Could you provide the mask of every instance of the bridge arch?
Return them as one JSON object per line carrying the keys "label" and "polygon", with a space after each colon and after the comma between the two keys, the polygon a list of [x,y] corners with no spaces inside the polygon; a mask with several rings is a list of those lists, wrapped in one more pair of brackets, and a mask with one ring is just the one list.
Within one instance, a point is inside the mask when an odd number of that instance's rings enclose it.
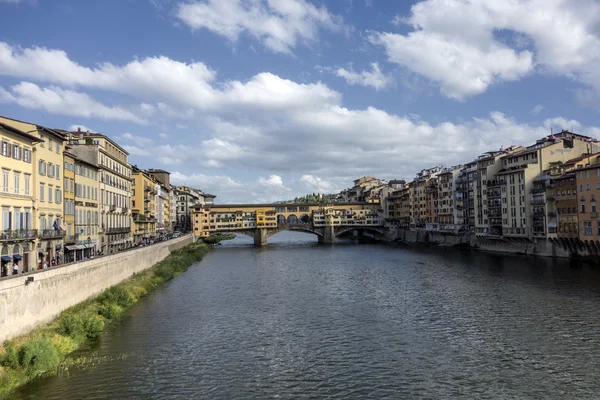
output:
{"label": "bridge arch", "polygon": [[307,214],[302,214],[299,219],[303,223],[310,223],[312,220],[312,218]]}
{"label": "bridge arch", "polygon": [[383,235],[385,234],[384,230],[380,227],[366,226],[348,226],[344,227],[339,227],[334,230],[335,237],[337,237],[345,233],[353,231],[365,231],[377,234],[378,235]]}
{"label": "bridge arch", "polygon": [[290,224],[297,224],[299,220],[297,216],[294,214],[290,214],[287,218],[287,223]]}
{"label": "bridge arch", "polygon": [[282,225],[288,222],[285,216],[281,214],[280,214],[278,215],[277,216],[277,225]]}

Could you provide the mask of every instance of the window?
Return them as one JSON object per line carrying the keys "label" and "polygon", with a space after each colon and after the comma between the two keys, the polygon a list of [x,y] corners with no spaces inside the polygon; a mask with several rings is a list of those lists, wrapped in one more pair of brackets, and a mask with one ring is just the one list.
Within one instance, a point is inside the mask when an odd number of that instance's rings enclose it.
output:
{"label": "window", "polygon": [[590,189],[590,185],[588,182],[586,185],[586,191],[589,191]]}
{"label": "window", "polygon": [[57,154],[60,154],[60,150],[61,146],[60,142],[57,142],[55,148]]}
{"label": "window", "polygon": [[22,156],[22,151],[21,147],[17,144],[15,144],[11,147],[13,147],[13,157],[14,159],[21,160]]}
{"label": "window", "polygon": [[38,164],[38,171],[41,176],[45,176],[46,174],[46,165],[45,161],[41,160],[40,160]]}
{"label": "window", "polygon": [[45,139],[43,135],[40,135],[41,142],[40,143],[40,147],[43,148],[45,147]]}
{"label": "window", "polygon": [[60,166],[58,165],[55,166],[55,170],[56,178],[59,179],[60,179]]}
{"label": "window", "polygon": [[28,162],[26,163],[31,163],[31,152],[29,149],[25,148],[23,150],[23,161]]}
{"label": "window", "polygon": [[594,202],[592,203],[591,204],[591,212],[594,213],[596,212],[596,203]]}
{"label": "window", "polygon": [[64,178],[64,180],[65,192],[69,192],[69,180],[68,178]]}
{"label": "window", "polygon": [[53,149],[53,142],[50,138],[48,141],[49,149],[51,152]]}
{"label": "window", "polygon": [[57,204],[60,204],[62,200],[62,196],[61,191],[58,187],[56,190],[55,196],[55,200]]}
{"label": "window", "polygon": [[2,141],[1,144],[1,152],[3,156],[10,157],[9,143],[5,141]]}
{"label": "window", "polygon": [[16,173],[15,171],[14,176],[14,192],[15,194],[19,194],[20,192],[20,173]]}
{"label": "window", "polygon": [[583,190],[583,186],[581,183],[579,186],[579,192],[582,192]]}
{"label": "window", "polygon": [[590,177],[589,170],[586,170],[586,178],[589,178]]}
{"label": "window", "polygon": [[53,200],[53,186],[49,185],[48,190],[48,202],[50,202],[50,204]]}
{"label": "window", "polygon": [[40,184],[40,201],[45,201],[45,184],[41,183]]}
{"label": "window", "polygon": [[9,190],[9,171],[7,170],[2,170],[2,178],[3,176],[2,183],[2,191],[4,192],[8,192]]}
{"label": "window", "polygon": [[55,177],[54,176],[54,165],[52,163],[48,163],[47,176],[51,178]]}
{"label": "window", "polygon": [[24,175],[24,193],[26,196],[30,195],[30,180],[31,176],[29,175]]}
{"label": "window", "polygon": [[585,213],[585,204],[581,204],[581,213]]}
{"label": "window", "polygon": [[591,236],[592,234],[592,226],[591,222],[584,222],[584,235],[587,236]]}

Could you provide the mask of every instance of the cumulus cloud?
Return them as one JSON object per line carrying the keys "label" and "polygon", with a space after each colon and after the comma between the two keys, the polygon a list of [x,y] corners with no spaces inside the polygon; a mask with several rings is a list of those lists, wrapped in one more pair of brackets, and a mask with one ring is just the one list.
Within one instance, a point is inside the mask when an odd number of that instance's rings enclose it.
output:
{"label": "cumulus cloud", "polygon": [[145,124],[147,120],[122,107],[113,107],[107,106],[98,102],[86,94],[53,86],[43,88],[31,82],[22,82],[11,87],[11,92],[7,96],[7,91],[2,89],[0,96],[8,102],[13,102],[25,108],[34,109],[40,109],[52,113],[72,116],[133,122],[139,124]]}
{"label": "cumulus cloud", "polygon": [[359,85],[373,88],[379,90],[388,86],[392,81],[391,77],[382,73],[378,63],[371,63],[371,71],[365,70],[356,73],[353,69],[337,68],[335,72],[337,76],[345,79],[348,84],[353,85]]}
{"label": "cumulus cloud", "polygon": [[[160,128],[173,140],[145,143],[136,140],[143,135],[128,134],[123,141],[126,149],[151,167],[161,167],[176,171],[175,180],[218,194],[221,201],[272,201],[304,194],[308,191],[331,192],[345,187],[358,176],[373,175],[385,178],[410,178],[421,168],[442,164],[449,165],[467,162],[483,152],[514,144],[528,144],[549,133],[550,127],[574,129],[583,134],[599,131],[567,118],[553,118],[536,125],[521,122],[500,112],[458,121],[448,120],[434,123],[411,115],[394,114],[375,107],[351,108],[344,106],[342,95],[321,82],[299,83],[271,73],[260,73],[245,80],[216,81],[216,72],[200,63],[188,64],[162,57],[142,59],[120,66],[101,64],[96,68],[82,67],[61,51],[36,48],[24,49],[11,47],[5,58],[0,57],[0,75],[33,75],[28,78],[70,87],[65,90],[52,85],[47,96],[39,86],[31,84],[34,93],[43,92],[46,102],[53,102],[55,92],[69,98],[77,87],[100,88],[108,92],[126,93],[142,104],[153,104],[152,112],[164,115],[171,123]],[[71,70],[70,75],[50,67],[38,60],[61,55],[64,69]],[[93,99],[80,97],[82,104],[69,103],[74,110],[79,110]],[[15,63],[30,62],[40,68],[16,68]],[[248,184],[241,184],[231,176],[245,173]],[[0,97],[23,97],[19,91],[11,90]],[[167,69],[173,65],[188,80],[184,86],[181,76]],[[105,106],[105,112],[131,111]],[[47,108],[41,100],[31,105],[43,109]],[[137,112],[151,107],[135,106]],[[167,127],[179,127],[174,134]],[[138,73],[127,74],[132,67]],[[128,75],[129,79],[123,80],[120,74]],[[187,171],[203,171],[201,175]]]}
{"label": "cumulus cloud", "polygon": [[300,181],[309,191],[320,193],[333,193],[341,191],[344,186],[336,187],[333,183],[316,176],[307,174],[301,176]]}
{"label": "cumulus cloud", "polygon": [[254,0],[250,1],[234,0],[207,0],[182,3],[177,7],[176,16],[192,30],[207,29],[232,41],[236,42],[242,33],[247,33],[263,43],[269,50],[278,53],[288,53],[300,42],[311,42],[316,40],[319,29],[340,30],[342,26],[341,18],[330,14],[324,6],[318,7],[304,0]]}
{"label": "cumulus cloud", "polygon": [[517,80],[539,69],[574,78],[600,89],[600,73],[596,67],[600,53],[600,40],[595,33],[600,19],[600,4],[592,0],[518,0],[507,2],[493,0],[467,1],[423,0],[412,6],[409,16],[397,16],[392,22],[396,24],[406,24],[413,30],[405,34],[372,32],[369,38],[371,42],[384,48],[390,62],[398,64],[439,84],[442,93],[450,98],[461,99],[485,92],[491,86],[500,82]]}

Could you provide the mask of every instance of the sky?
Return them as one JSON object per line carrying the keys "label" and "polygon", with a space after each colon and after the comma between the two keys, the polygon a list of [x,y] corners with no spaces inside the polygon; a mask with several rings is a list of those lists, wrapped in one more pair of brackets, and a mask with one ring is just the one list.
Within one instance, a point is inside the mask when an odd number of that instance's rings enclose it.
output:
{"label": "sky", "polygon": [[127,149],[131,163],[141,168],[160,168],[171,172],[171,180],[215,194],[219,203],[270,202],[315,192],[332,193],[351,186],[351,181],[366,174],[385,179],[412,179],[421,168],[467,163],[482,153],[514,145],[526,145],[561,128],[600,138],[600,1],[596,0],[334,0],[0,0],[0,115],[61,129],[81,129],[104,133]]}

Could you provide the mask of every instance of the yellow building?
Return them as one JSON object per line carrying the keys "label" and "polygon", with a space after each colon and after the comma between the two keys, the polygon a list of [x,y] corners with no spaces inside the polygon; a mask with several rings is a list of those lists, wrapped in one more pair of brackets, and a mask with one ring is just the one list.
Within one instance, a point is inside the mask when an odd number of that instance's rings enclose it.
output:
{"label": "yellow building", "polygon": [[72,252],[67,248],[76,245],[75,228],[75,155],[69,152],[68,147],[63,153],[64,165],[63,164],[64,209],[64,224],[66,233],[64,240],[64,262],[72,262],[74,259]]}
{"label": "yellow building", "polygon": [[64,232],[63,227],[63,193],[62,189],[63,183],[61,171],[63,163],[63,154],[65,138],[60,132],[38,125],[4,117],[0,117],[0,121],[10,126],[37,137],[39,141],[33,148],[33,155],[32,160],[34,167],[33,182],[31,182],[34,201],[33,227],[38,230],[38,237],[36,245],[37,261],[38,269],[46,260],[50,265],[54,259],[57,263],[62,263],[63,241]]}
{"label": "yellow building", "polygon": [[147,173],[133,166],[132,173],[132,224],[134,235],[134,243],[139,244],[142,240],[151,238],[156,236],[156,182],[154,178]]}
{"label": "yellow building", "polygon": [[12,273],[13,263],[17,263],[19,272],[26,272],[35,268],[35,240],[37,236],[33,222],[33,207],[34,203],[33,190],[33,176],[35,172],[32,156],[34,146],[40,142],[39,138],[0,121],[0,166],[2,170],[2,185],[0,189],[0,195],[2,210],[2,231],[0,235],[2,276]]}

